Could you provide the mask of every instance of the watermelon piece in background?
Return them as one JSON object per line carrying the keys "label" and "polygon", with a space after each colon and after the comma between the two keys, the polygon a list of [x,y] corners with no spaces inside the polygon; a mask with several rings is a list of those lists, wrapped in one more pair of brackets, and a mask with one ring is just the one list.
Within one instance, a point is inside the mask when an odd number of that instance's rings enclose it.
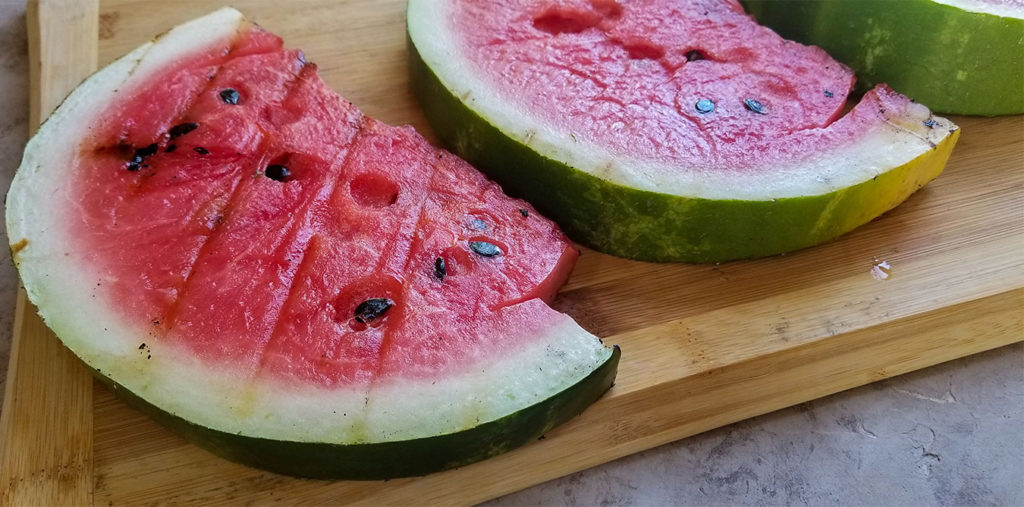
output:
{"label": "watermelon piece in background", "polygon": [[796,2],[781,0],[743,0],[743,4],[759,21],[785,37],[821,47],[834,57],[855,69],[860,80],[859,90],[864,91],[879,83],[884,83],[939,112],[956,114],[993,116],[1024,113],[1024,3],[1020,0],[857,0],[808,0]]}
{"label": "watermelon piece in background", "polygon": [[573,239],[606,253],[643,260],[715,262],[787,252],[833,239],[891,209],[940,173],[960,133],[956,125],[884,86],[873,89],[845,115],[844,110],[854,79],[852,72],[819,49],[788,41],[754,22],[734,0],[616,2],[612,0],[516,0],[507,2],[410,0],[407,15],[414,89],[435,132],[446,145],[559,223]]}
{"label": "watermelon piece in background", "polygon": [[526,443],[582,411],[612,385],[620,353],[546,305],[567,277],[578,254],[556,226],[523,201],[511,199],[462,160],[431,146],[409,127],[391,127],[367,117],[328,88],[300,52],[284,49],[281,40],[246,21],[237,10],[223,9],[173,29],[104,68],[78,86],[29,143],[7,199],[7,225],[14,257],[28,295],[57,336],[118,394],[190,440],[228,458],[278,472],[309,477],[371,479],[418,475],[470,463]]}

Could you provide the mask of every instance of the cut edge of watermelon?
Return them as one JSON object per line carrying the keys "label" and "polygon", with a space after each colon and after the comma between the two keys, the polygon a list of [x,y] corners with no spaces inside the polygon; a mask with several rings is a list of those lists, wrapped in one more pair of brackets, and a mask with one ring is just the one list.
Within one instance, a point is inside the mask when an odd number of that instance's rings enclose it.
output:
{"label": "cut edge of watermelon", "polygon": [[[488,121],[504,135],[549,159],[561,161],[568,166],[606,182],[645,191],[699,199],[761,201],[828,194],[872,179],[892,168],[907,164],[951,137],[956,125],[944,118],[932,116],[925,106],[914,104],[909,116],[880,122],[846,145],[814,157],[786,161],[781,165],[745,170],[741,176],[725,171],[710,172],[694,168],[668,166],[656,161],[638,159],[626,153],[614,153],[607,148],[579,138],[570,132],[546,124],[520,106],[502,97],[472,71],[474,66],[460,54],[454,32],[436,28],[448,25],[450,17],[446,10],[451,3],[413,0],[408,3],[407,29],[415,52],[447,90],[469,108]],[[475,152],[481,140],[467,135],[453,140],[456,153]],[[930,119],[931,126],[923,125]]]}

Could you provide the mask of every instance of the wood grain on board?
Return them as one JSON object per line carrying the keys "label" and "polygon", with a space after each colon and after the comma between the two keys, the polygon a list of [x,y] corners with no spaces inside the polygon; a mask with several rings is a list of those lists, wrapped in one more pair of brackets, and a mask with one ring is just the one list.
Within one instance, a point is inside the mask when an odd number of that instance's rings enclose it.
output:
{"label": "wood grain on board", "polygon": [[[898,208],[835,242],[785,256],[715,265],[652,264],[630,261],[586,251],[555,304],[597,335],[622,347],[623,354],[616,386],[587,412],[532,444],[485,462],[426,477],[379,482],[311,481],[280,476],[227,462],[186,442],[120,402],[103,388],[66,397],[67,404],[42,407],[63,417],[74,403],[92,405],[91,419],[67,431],[91,430],[91,449],[86,438],[74,450],[87,473],[75,477],[78,496],[93,504],[171,502],[221,503],[283,499],[293,502],[416,503],[475,503],[715,427],[895,375],[1024,339],[1024,219],[1024,117],[998,118],[955,118],[965,130],[945,173]],[[411,123],[430,138],[429,129],[407,87],[403,0],[273,2],[241,0],[232,4],[317,62],[327,83],[370,115],[394,124]],[[108,0],[99,6],[99,62],[104,65],[160,32],[213,9],[207,1],[159,2]],[[37,352],[36,359],[69,378],[78,366]],[[14,438],[32,440],[53,437],[22,427]],[[30,352],[23,344],[11,356],[20,364]],[[20,477],[4,455],[4,477]],[[10,441],[9,422],[0,437]],[[25,326],[14,331],[25,342]],[[26,311],[24,322],[36,317]]]}
{"label": "wood grain on board", "polygon": [[[19,289],[15,312],[11,351],[3,410],[0,414],[0,505],[75,505],[90,503],[92,486],[93,400],[91,375],[49,330],[36,314],[23,289]],[[95,69],[97,61],[97,45],[83,42],[97,37],[98,1],[51,1],[42,0],[27,2],[30,74],[30,128],[35,129],[45,115],[52,111],[77,84]]]}

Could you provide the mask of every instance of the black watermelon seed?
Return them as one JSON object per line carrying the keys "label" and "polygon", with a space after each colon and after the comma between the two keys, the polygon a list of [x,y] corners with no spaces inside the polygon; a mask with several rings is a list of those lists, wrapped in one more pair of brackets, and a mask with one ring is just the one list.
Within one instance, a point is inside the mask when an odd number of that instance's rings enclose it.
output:
{"label": "black watermelon seed", "polygon": [[715,110],[715,103],[708,99],[702,98],[695,103],[695,108],[699,113],[704,114],[712,112]]}
{"label": "black watermelon seed", "polygon": [[223,102],[232,105],[236,105],[239,103],[240,95],[235,89],[231,88],[227,88],[219,91],[219,96]]}
{"label": "black watermelon seed", "polygon": [[475,230],[487,230],[487,224],[483,219],[475,218],[470,221],[469,227]]}
{"label": "black watermelon seed", "polygon": [[685,56],[688,62],[689,61],[703,60],[707,58],[702,51],[696,50],[691,50],[686,53]]}
{"label": "black watermelon seed", "polygon": [[128,163],[126,167],[127,170],[132,172],[137,171],[143,166],[144,159],[155,154],[158,149],[158,145],[154,143],[143,148],[135,149],[132,159]]}
{"label": "black watermelon seed", "polygon": [[147,146],[143,147],[135,151],[135,158],[143,159],[157,154],[157,150],[160,146],[159,147],[155,141],[154,143]]}
{"label": "black watermelon seed", "polygon": [[181,136],[189,133],[198,128],[199,124],[194,122],[189,122],[176,125],[169,130],[169,135],[170,139],[174,139]]}
{"label": "black watermelon seed", "polygon": [[356,308],[354,314],[355,321],[362,323],[379,318],[385,314],[394,304],[392,300],[385,298],[371,298],[360,303]]}
{"label": "black watermelon seed", "polygon": [[173,144],[169,144],[165,150],[165,153],[169,153],[174,151],[177,149],[177,145],[172,143]]}
{"label": "black watermelon seed", "polygon": [[193,150],[197,153],[201,155],[206,155],[210,153],[208,150],[202,147],[194,147]]}
{"label": "black watermelon seed", "polygon": [[291,175],[290,170],[285,166],[277,164],[272,164],[267,166],[264,172],[265,176],[273,180],[283,182]]}
{"label": "black watermelon seed", "polygon": [[469,246],[477,254],[487,257],[492,257],[501,255],[501,250],[494,244],[484,241],[470,241]]}
{"label": "black watermelon seed", "polygon": [[743,101],[746,108],[749,110],[758,114],[766,114],[763,104],[755,99],[748,98]]}
{"label": "black watermelon seed", "polygon": [[834,96],[833,92],[832,92],[828,90],[824,90],[824,93],[825,97],[829,98],[833,98]]}
{"label": "black watermelon seed", "polygon": [[445,261],[442,257],[438,257],[434,263],[434,274],[435,278],[439,280],[443,280],[447,274]]}
{"label": "black watermelon seed", "polygon": [[529,211],[526,209],[519,209],[520,214],[525,218],[529,217]]}

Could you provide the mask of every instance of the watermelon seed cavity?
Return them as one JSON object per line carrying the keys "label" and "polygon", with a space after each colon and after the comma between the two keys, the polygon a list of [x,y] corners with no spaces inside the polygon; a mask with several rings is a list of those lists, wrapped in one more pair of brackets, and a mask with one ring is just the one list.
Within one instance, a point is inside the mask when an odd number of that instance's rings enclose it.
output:
{"label": "watermelon seed cavity", "polygon": [[385,298],[371,298],[359,304],[356,308],[354,313],[354,317],[357,322],[362,323],[379,318],[385,314],[394,304],[392,300]]}
{"label": "watermelon seed cavity", "polygon": [[474,252],[482,256],[489,257],[499,256],[502,253],[499,247],[487,241],[470,241],[469,246]]}
{"label": "watermelon seed cavity", "polygon": [[536,29],[555,35],[563,33],[579,33],[589,28],[596,26],[601,19],[589,12],[580,10],[574,10],[566,8],[549,7],[546,12],[534,18],[533,25]]}
{"label": "watermelon seed cavity", "polygon": [[688,51],[685,55],[687,61],[694,61],[707,59],[703,52],[697,49]]}
{"label": "watermelon seed cavity", "polygon": [[291,174],[290,170],[283,165],[277,164],[271,164],[266,167],[264,174],[267,177],[275,181],[284,182]]}
{"label": "watermelon seed cavity", "polygon": [[756,100],[751,98],[747,98],[743,101],[746,108],[751,111],[758,114],[767,114],[764,108],[763,104]]}
{"label": "watermelon seed cavity", "polygon": [[197,153],[201,155],[206,155],[210,153],[206,148],[200,147],[194,147],[193,150]]}
{"label": "watermelon seed cavity", "polygon": [[648,41],[639,40],[635,40],[627,43],[619,43],[627,52],[632,59],[646,59],[657,60],[663,58],[665,53],[664,49]]}
{"label": "watermelon seed cavity", "polygon": [[158,145],[154,143],[150,145],[136,150],[135,151],[132,158],[128,163],[127,168],[128,171],[138,171],[142,165],[144,159],[156,153],[158,149]]}
{"label": "watermelon seed cavity", "polygon": [[438,257],[434,263],[434,275],[436,279],[440,281],[444,279],[447,274],[446,265],[445,261],[442,257]]}
{"label": "watermelon seed cavity", "polygon": [[219,94],[220,99],[224,102],[231,105],[236,105],[239,103],[240,95],[235,89],[231,88],[227,88],[220,91]]}
{"label": "watermelon seed cavity", "polygon": [[400,190],[397,184],[380,175],[372,173],[365,173],[354,178],[350,184],[350,193],[353,199],[361,206],[375,208],[385,208],[397,202]]}
{"label": "watermelon seed cavity", "polygon": [[194,122],[188,122],[176,125],[170,129],[168,133],[171,140],[181,136],[193,131],[198,128],[199,124]]}
{"label": "watermelon seed cavity", "polygon": [[701,99],[696,102],[695,108],[698,112],[704,114],[709,113],[714,111],[715,107],[714,102],[708,99]]}

